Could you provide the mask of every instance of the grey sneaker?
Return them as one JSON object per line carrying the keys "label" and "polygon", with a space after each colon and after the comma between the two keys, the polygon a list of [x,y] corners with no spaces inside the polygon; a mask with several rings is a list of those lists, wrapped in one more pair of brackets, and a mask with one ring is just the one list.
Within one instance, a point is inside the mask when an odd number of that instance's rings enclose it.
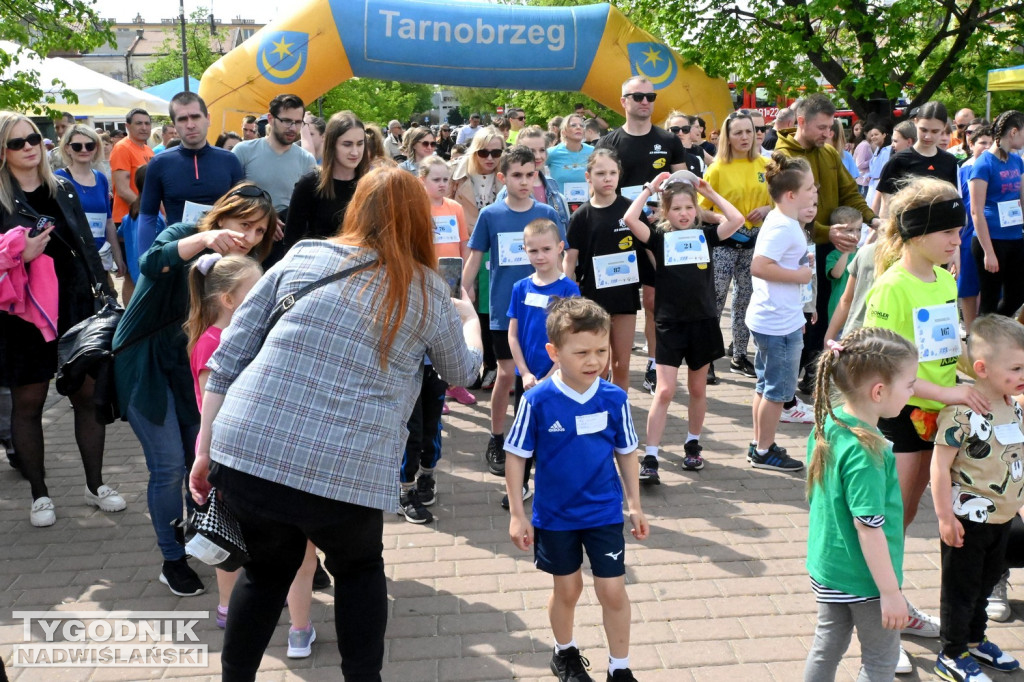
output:
{"label": "grey sneaker", "polygon": [[316,632],[314,627],[310,621],[308,628],[299,630],[289,629],[288,642],[287,657],[295,659],[298,658],[305,658],[311,656],[311,645],[316,639]]}
{"label": "grey sneaker", "polygon": [[1009,571],[1006,571],[994,587],[988,601],[986,609],[987,614],[990,620],[997,622],[1007,622],[1012,616],[1012,610],[1008,602],[1008,597],[1007,593],[1009,585],[1008,581],[1009,577]]}

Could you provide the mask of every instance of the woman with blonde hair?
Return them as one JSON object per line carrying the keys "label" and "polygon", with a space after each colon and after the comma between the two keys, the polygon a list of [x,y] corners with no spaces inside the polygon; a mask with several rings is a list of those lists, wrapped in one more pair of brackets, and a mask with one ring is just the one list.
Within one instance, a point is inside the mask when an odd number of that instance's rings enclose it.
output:
{"label": "woman with blonde hair", "polygon": [[[427,194],[415,176],[394,166],[371,170],[358,184],[340,233],[330,240],[301,242],[256,284],[235,314],[210,362],[195,464],[190,479],[194,497],[202,504],[213,484],[239,522],[251,558],[232,593],[221,661],[225,680],[254,680],[309,539],[326,554],[326,566],[336,579],[335,618],[344,679],[380,680],[388,605],[382,550],[383,512],[395,510],[395,482],[409,419],[421,380],[423,355],[429,354],[435,370],[448,382],[464,385],[474,379],[482,352],[478,324],[469,301],[451,299],[447,285],[436,271],[431,214]],[[338,280],[302,295],[273,327],[268,321],[278,301],[332,275]]]}
{"label": "woman with blonde hair", "polygon": [[400,163],[398,167],[417,175],[419,165],[424,159],[434,155],[436,144],[435,137],[430,128],[423,126],[408,129],[405,134],[402,143],[402,152],[407,156],[406,160]]}
{"label": "woman with blonde hair", "polygon": [[[39,130],[29,117],[5,110],[0,113],[0,278],[5,286],[0,287],[0,386],[11,388],[13,445],[20,461],[21,474],[30,482],[32,498],[30,520],[33,526],[52,526],[56,521],[55,507],[45,482],[42,414],[50,382],[57,370],[57,338],[73,326],[94,314],[97,294],[113,295],[107,284],[89,224],[73,183],[52,173]],[[70,396],[75,414],[75,434],[86,475],[85,502],[107,512],[124,510],[125,499],[102,481],[102,466],[106,427],[97,420],[93,401],[94,380],[88,377]],[[39,307],[23,305],[30,297]]]}

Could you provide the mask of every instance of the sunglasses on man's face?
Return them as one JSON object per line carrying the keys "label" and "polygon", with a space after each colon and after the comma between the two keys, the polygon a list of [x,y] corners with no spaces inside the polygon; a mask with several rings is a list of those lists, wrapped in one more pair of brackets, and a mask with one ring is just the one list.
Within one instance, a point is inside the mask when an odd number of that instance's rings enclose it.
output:
{"label": "sunglasses on man's face", "polygon": [[84,150],[90,152],[94,151],[96,148],[96,143],[91,141],[85,143],[75,142],[69,143],[69,147],[76,153],[81,152]]}
{"label": "sunglasses on man's face", "polygon": [[25,137],[9,139],[6,144],[7,149],[14,151],[22,150],[26,145],[33,146],[39,146],[43,139],[41,134],[33,133]]}
{"label": "sunglasses on man's face", "polygon": [[481,149],[476,151],[476,155],[481,158],[485,158],[489,156],[494,159],[500,158],[503,152],[503,150],[494,149],[490,150],[485,149]]}
{"label": "sunglasses on man's face", "polygon": [[755,126],[754,129],[757,133],[766,133],[769,128],[769,126],[765,125],[763,126]]}
{"label": "sunglasses on man's face", "polygon": [[673,134],[677,134],[681,133],[686,134],[690,133],[693,127],[689,125],[684,126],[670,126],[669,131]]}
{"label": "sunglasses on man's face", "polygon": [[656,100],[657,94],[653,92],[645,93],[636,92],[634,93],[628,93],[623,96],[630,98],[635,102],[639,103],[645,99],[649,102],[653,102]]}

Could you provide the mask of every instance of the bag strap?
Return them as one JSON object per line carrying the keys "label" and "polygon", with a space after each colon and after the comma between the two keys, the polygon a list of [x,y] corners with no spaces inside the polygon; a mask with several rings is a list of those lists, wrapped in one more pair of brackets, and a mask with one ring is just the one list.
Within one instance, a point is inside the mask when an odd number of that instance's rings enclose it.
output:
{"label": "bag strap", "polygon": [[365,263],[359,264],[320,279],[305,286],[293,294],[287,295],[276,304],[271,312],[266,329],[263,336],[263,342],[282,316],[295,305],[298,300],[310,293],[329,284],[346,278],[360,271],[370,268],[378,263],[378,259],[375,258]]}
{"label": "bag strap", "polygon": [[184,323],[186,316],[181,316],[165,322],[154,329],[148,331],[131,338],[126,342],[122,344],[116,349],[112,350],[111,356],[117,356],[123,351],[141,342],[174,325],[180,325]]}

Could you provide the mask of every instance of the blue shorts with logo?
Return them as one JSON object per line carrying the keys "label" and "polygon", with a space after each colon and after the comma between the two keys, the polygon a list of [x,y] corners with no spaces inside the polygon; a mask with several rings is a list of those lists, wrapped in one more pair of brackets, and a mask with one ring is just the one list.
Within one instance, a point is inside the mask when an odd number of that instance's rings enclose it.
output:
{"label": "blue shorts with logo", "polygon": [[612,578],[621,576],[625,574],[623,522],[599,527],[566,531],[534,529],[535,566],[542,571],[559,576],[570,575],[579,570],[582,565],[584,548],[590,561],[593,577]]}

